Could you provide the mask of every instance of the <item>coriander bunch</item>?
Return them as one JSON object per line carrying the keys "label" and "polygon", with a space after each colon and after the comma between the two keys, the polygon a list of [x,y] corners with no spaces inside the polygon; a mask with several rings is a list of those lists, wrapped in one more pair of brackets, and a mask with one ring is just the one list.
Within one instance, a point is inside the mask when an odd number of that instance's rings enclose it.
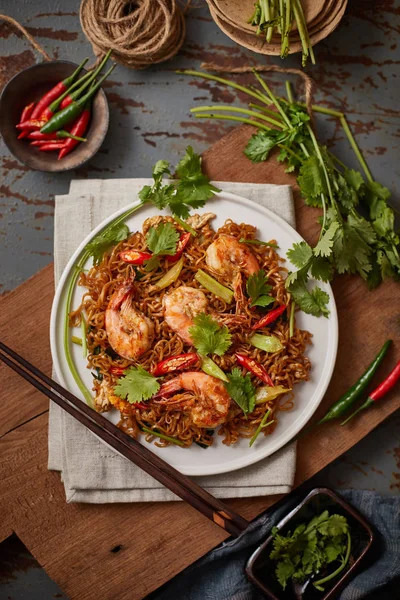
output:
{"label": "coriander bunch", "polygon": [[287,82],[287,99],[277,98],[255,69],[254,74],[262,89],[243,87],[231,81],[205,73],[188,70],[183,73],[218,81],[245,92],[257,100],[257,104],[250,102],[249,109],[221,105],[197,107],[191,110],[198,118],[218,118],[251,124],[260,130],[252,136],[244,150],[247,157],[255,163],[267,160],[272,150],[278,148],[277,160],[285,163],[287,172],[296,172],[298,185],[307,205],[321,209],[319,241],[314,248],[305,242],[296,243],[288,253],[288,257],[297,269],[287,277],[287,286],[294,299],[302,310],[315,316],[328,315],[328,295],[319,287],[309,288],[308,282],[311,277],[324,282],[331,281],[335,274],[353,273],[363,277],[371,290],[387,277],[398,279],[400,275],[399,237],[394,226],[394,213],[388,202],[390,191],[374,180],[349,128],[346,118],[342,113],[313,105],[315,111],[335,116],[339,118],[364,173],[349,168],[318,140],[304,105],[294,101],[290,86]]}

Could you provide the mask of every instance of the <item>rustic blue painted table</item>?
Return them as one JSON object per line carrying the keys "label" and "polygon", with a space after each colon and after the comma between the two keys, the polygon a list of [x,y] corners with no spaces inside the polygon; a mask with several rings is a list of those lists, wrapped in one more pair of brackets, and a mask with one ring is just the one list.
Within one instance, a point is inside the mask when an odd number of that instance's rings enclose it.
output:
{"label": "rustic blue painted table", "polygon": [[[1,140],[0,145],[1,174],[0,187],[0,293],[5,294],[52,261],[54,195],[67,193],[71,178],[110,178],[148,176],[155,161],[163,157],[174,163],[189,143],[200,153],[230,130],[230,124],[194,120],[189,113],[190,106],[215,102],[245,102],[243,98],[214,83],[185,77],[175,73],[176,68],[198,68],[203,61],[235,66],[264,63],[268,60],[238,46],[223,34],[212,21],[205,3],[199,2],[187,14],[187,38],[179,55],[167,63],[137,72],[119,66],[105,86],[110,106],[111,117],[109,131],[101,150],[89,164],[78,171],[55,175],[33,171],[14,160]],[[400,114],[398,103],[400,0],[377,3],[372,1],[350,0],[346,14],[338,29],[326,40],[316,47],[317,65],[307,70],[316,81],[316,101],[345,112],[375,177],[393,191],[393,204],[400,208],[398,186],[400,177],[399,162]],[[400,484],[400,453],[399,442],[400,418],[398,413],[322,472],[317,479],[330,486],[374,489],[385,494],[399,493]],[[90,45],[80,30],[77,0],[60,0],[55,4],[49,0],[3,0],[2,11],[23,23],[52,57],[78,62],[92,54]],[[27,41],[4,23],[0,23],[0,88],[20,70],[41,60]],[[356,166],[345,136],[335,119],[318,117],[318,132],[344,161]],[[271,76],[269,80],[274,91],[282,91],[282,76]],[[17,587],[0,588],[0,597],[15,597]],[[292,56],[283,65],[296,68],[299,64],[299,56]],[[281,65],[279,57],[268,61]]]}

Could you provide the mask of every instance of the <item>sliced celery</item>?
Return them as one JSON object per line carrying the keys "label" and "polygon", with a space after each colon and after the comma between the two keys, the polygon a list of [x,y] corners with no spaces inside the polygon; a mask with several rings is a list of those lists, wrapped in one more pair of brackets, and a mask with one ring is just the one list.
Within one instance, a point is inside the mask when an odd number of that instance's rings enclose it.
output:
{"label": "sliced celery", "polygon": [[158,290],[161,290],[167,287],[173,283],[177,280],[180,274],[183,267],[184,260],[182,256],[177,263],[167,271],[164,275],[159,281],[155,283],[154,288]]}
{"label": "sliced celery", "polygon": [[283,346],[280,340],[275,336],[268,336],[260,334],[253,334],[248,340],[250,344],[259,349],[264,351],[273,353],[282,350]]}
{"label": "sliced celery", "polygon": [[195,279],[204,287],[209,291],[215,295],[223,299],[226,303],[231,303],[233,299],[233,291],[226,287],[221,284],[203,270],[199,269],[195,275]]}
{"label": "sliced celery", "polygon": [[279,396],[286,393],[292,390],[289,388],[285,388],[280,385],[278,386],[264,386],[257,388],[256,393],[256,404],[260,404],[268,402],[274,400]]}
{"label": "sliced celery", "polygon": [[225,373],[220,368],[211,358],[207,357],[201,357],[202,362],[201,367],[204,372],[209,375],[217,378],[223,381],[228,382],[229,380]]}

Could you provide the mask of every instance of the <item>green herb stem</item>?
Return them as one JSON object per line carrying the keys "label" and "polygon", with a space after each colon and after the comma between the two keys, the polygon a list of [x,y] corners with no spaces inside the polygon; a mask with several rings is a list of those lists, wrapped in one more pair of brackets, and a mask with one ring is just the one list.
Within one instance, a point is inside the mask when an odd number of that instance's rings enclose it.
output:
{"label": "green herb stem", "polygon": [[81,324],[82,344],[82,348],[83,358],[87,357],[88,350],[87,345],[87,329],[85,317],[82,311],[81,316]]}
{"label": "green herb stem", "polygon": [[[263,96],[259,93],[254,92],[249,88],[242,86],[231,80],[228,80],[208,73],[200,72],[193,70],[177,70],[176,73],[181,74],[187,75],[191,75],[218,82],[229,86],[245,93],[259,100],[265,101]],[[269,102],[266,103],[269,104]]]}
{"label": "green herb stem", "polygon": [[272,124],[281,129],[284,129],[284,125],[275,119],[268,117],[263,114],[243,108],[226,106],[216,105],[211,106],[203,106],[190,109],[190,112],[198,116],[198,112],[199,113],[210,110],[212,111],[231,112],[242,113],[250,116],[255,117]]}
{"label": "green herb stem", "polygon": [[342,561],[340,565],[334,572],[319,580],[313,583],[314,587],[320,591],[325,591],[321,584],[323,584],[337,576],[345,567],[349,560],[351,549],[351,537],[349,531],[347,531],[347,547],[345,556]]}
{"label": "green herb stem", "polygon": [[257,105],[259,104],[249,103],[249,105],[251,108],[255,108],[275,118],[280,118],[280,115],[275,111],[269,109],[263,106]]}
{"label": "green herb stem", "polygon": [[343,114],[340,118],[341,124],[357,158],[364,172],[366,177],[369,182],[373,182],[373,178],[368,166],[361,152],[360,148],[359,148],[353,135],[347,122],[346,118]]}
{"label": "green herb stem", "polygon": [[74,343],[74,344],[82,346],[82,339],[76,336],[72,336],[71,339],[72,343]]}
{"label": "green herb stem", "polygon": [[294,100],[292,91],[292,87],[290,81],[285,81],[285,86],[289,104],[293,104],[294,102]]}
{"label": "green herb stem", "polygon": [[295,301],[292,301],[290,310],[289,327],[289,337],[292,338],[294,334],[294,325],[295,309],[295,305],[296,307]]}
{"label": "green herb stem", "polygon": [[185,221],[179,217],[175,215],[174,218],[175,221],[186,231],[190,233],[194,236],[192,237],[197,237],[198,234],[196,230],[193,228]]}
{"label": "green herb stem", "polygon": [[272,129],[257,121],[245,118],[236,117],[232,115],[217,115],[210,113],[205,113],[203,114],[195,114],[196,118],[202,118],[219,119],[238,122],[251,125],[257,127],[266,131],[270,131]]}
{"label": "green herb stem", "polygon": [[253,445],[261,431],[265,428],[272,424],[274,421],[274,419],[271,421],[267,423],[267,420],[272,410],[268,409],[266,413],[264,415],[260,423],[251,439],[249,443],[249,448]]}
{"label": "green herb stem", "polygon": [[263,88],[267,93],[268,96],[277,109],[281,115],[288,128],[292,130],[292,125],[288,117],[277,99],[268,86],[259,74],[256,69],[253,69],[253,73]]}
{"label": "green herb stem", "polygon": [[166,435],[153,429],[148,428],[142,425],[141,429],[143,432],[154,436],[167,441],[173,444],[177,445],[184,448],[185,444],[183,442],[175,438]]}

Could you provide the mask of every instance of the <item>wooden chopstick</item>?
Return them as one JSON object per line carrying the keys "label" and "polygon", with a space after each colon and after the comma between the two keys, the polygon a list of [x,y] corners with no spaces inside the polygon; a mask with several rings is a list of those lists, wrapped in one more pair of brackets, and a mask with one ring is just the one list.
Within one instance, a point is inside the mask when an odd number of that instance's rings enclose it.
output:
{"label": "wooden chopstick", "polygon": [[210,494],[189,478],[181,473],[150,450],[126,434],[117,427],[78,398],[6,345],[0,341],[0,359],[37,389],[70,414],[118,452],[145,471],[178,496],[232,535],[236,536],[246,529],[249,523],[242,517],[233,511],[222,502]]}

